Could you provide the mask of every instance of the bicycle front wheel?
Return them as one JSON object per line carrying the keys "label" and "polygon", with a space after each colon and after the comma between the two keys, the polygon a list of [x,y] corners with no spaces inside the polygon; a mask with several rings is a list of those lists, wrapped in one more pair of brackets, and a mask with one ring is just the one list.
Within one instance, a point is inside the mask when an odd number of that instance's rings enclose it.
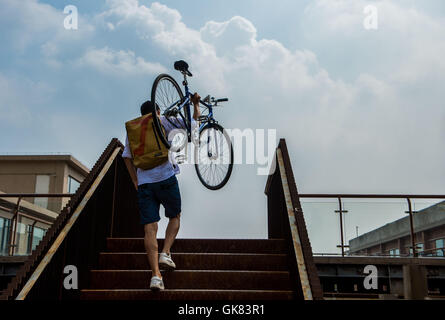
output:
{"label": "bicycle front wheel", "polygon": [[228,181],[231,175],[233,166],[233,150],[230,138],[224,130],[223,127],[215,123],[209,123],[200,131],[198,145],[195,145],[195,168],[199,179],[204,186],[211,190],[216,190],[222,188]]}
{"label": "bicycle front wheel", "polygon": [[[174,79],[174,78],[167,74],[160,74],[155,80],[152,87],[151,98],[152,103],[158,106],[160,110],[160,114],[169,118],[174,118],[165,113],[175,108],[184,100],[184,96],[178,84]],[[153,117],[156,131],[162,142],[169,149],[170,145],[162,127],[161,121],[154,110],[153,113]],[[179,110],[176,116],[179,119],[174,119],[173,123],[175,123],[178,128],[185,129],[185,126],[179,126],[178,123],[186,123],[186,116],[184,110]],[[181,117],[183,121],[178,121]]]}

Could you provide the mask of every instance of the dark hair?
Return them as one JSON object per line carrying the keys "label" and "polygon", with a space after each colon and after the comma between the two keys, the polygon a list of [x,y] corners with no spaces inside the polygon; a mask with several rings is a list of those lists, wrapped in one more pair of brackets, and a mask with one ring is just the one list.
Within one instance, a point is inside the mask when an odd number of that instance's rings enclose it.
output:
{"label": "dark hair", "polygon": [[145,115],[153,112],[154,109],[153,104],[150,100],[146,100],[141,106],[140,109],[141,115]]}

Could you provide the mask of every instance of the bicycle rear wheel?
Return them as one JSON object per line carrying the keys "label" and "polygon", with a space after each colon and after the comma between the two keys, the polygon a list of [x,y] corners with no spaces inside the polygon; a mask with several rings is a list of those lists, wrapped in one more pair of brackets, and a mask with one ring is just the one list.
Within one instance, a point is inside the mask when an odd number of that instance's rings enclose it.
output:
{"label": "bicycle rear wheel", "polygon": [[[151,101],[159,107],[161,116],[165,116],[166,118],[174,123],[174,126],[180,129],[186,129],[186,127],[180,123],[185,124],[189,121],[187,116],[183,109],[179,111],[173,116],[165,113],[177,107],[184,100],[184,96],[178,84],[174,79],[174,78],[167,74],[160,74],[155,80],[152,87],[151,96]],[[166,137],[160,120],[155,111],[153,113],[153,117],[156,131],[158,134],[163,144],[169,149],[171,145],[168,141],[168,137]],[[183,121],[177,121],[181,119]]]}
{"label": "bicycle rear wheel", "polygon": [[216,190],[222,188],[228,181],[231,175],[233,167],[233,150],[230,138],[224,130],[223,127],[215,123],[209,123],[200,131],[198,147],[195,144],[195,169],[199,179],[204,186],[211,190]]}

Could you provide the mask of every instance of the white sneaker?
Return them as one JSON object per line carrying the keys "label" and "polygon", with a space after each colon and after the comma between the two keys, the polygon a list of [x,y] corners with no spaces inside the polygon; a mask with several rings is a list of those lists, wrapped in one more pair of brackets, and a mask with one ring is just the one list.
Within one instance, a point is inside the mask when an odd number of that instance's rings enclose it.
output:
{"label": "white sneaker", "polygon": [[177,267],[176,266],[171,257],[171,254],[164,253],[160,253],[159,256],[159,265],[161,269],[169,270],[173,270]]}
{"label": "white sneaker", "polygon": [[150,288],[153,292],[154,291],[164,290],[164,286],[163,279],[156,276],[154,276],[151,279],[150,284]]}

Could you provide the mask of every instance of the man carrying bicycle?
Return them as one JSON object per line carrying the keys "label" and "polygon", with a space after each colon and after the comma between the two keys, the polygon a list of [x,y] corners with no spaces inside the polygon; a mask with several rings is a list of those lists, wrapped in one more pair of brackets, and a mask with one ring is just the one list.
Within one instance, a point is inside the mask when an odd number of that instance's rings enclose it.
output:
{"label": "man carrying bicycle", "polygon": [[[128,139],[127,137],[124,151],[122,156],[135,186],[138,191],[138,203],[141,222],[144,226],[144,243],[152,273],[152,277],[150,283],[150,289],[155,290],[164,290],[164,284],[160,271],[160,267],[167,270],[174,270],[176,266],[171,257],[170,250],[179,230],[180,224],[181,202],[181,198],[177,179],[175,175],[179,173],[178,165],[173,161],[167,160],[166,162],[152,169],[147,170],[143,170],[134,166]],[[159,211],[161,203],[165,209],[165,215],[170,219],[166,229],[164,245],[158,260],[158,247],[157,238],[158,222],[160,219]],[[171,131],[177,128],[175,124],[185,128],[184,120],[177,118],[168,119],[160,114],[158,108],[157,113],[166,132],[167,138]],[[196,125],[195,121],[201,116],[199,105],[200,97],[196,92],[191,98],[194,108],[192,126]],[[150,101],[146,101],[141,106],[141,116],[154,112],[154,104]]]}

